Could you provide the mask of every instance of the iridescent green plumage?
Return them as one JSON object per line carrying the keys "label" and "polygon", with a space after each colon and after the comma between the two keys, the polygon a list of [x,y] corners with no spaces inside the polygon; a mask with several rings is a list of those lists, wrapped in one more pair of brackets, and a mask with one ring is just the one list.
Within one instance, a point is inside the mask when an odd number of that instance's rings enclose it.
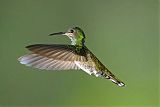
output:
{"label": "iridescent green plumage", "polygon": [[55,35],[60,34],[68,36],[71,40],[71,45],[51,44],[38,44],[27,46],[26,48],[30,50],[33,53],[25,55],[19,58],[20,63],[37,68],[41,69],[52,70],[58,70],[77,69],[81,69],[85,71],[87,73],[91,75],[95,75],[96,77],[100,77],[108,79],[119,86],[124,86],[124,83],[118,79],[101,63],[98,59],[85,45],[85,35],[83,31],[79,28],[77,27],[73,27],[75,28],[70,29],[66,32],[62,32],[50,34],[51,35]]}

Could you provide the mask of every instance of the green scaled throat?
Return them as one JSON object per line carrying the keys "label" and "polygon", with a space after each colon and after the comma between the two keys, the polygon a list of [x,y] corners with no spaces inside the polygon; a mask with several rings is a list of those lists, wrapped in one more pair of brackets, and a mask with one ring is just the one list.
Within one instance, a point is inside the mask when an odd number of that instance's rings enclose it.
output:
{"label": "green scaled throat", "polygon": [[32,67],[44,70],[69,70],[71,69],[78,70],[80,69],[87,73],[87,74],[97,76],[95,77],[99,77],[110,80],[111,81],[121,87],[126,85],[120,80],[102,64],[98,59],[85,45],[85,34],[81,28],[77,27],[72,27],[74,28],[71,28],[65,32],[59,32],[50,34],[49,36],[58,35],[67,36],[71,41],[71,45],[61,44],[38,44],[30,45],[26,47],[31,53],[25,55],[18,58],[18,61],[22,64]]}

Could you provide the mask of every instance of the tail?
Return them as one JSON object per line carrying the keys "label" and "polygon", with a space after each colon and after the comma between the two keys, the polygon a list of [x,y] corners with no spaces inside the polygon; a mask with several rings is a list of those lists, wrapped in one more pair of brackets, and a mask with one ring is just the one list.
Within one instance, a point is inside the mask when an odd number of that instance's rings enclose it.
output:
{"label": "tail", "polygon": [[115,78],[117,77],[113,74],[107,69],[105,75],[106,73],[105,78],[110,80],[114,83],[121,87],[124,87],[125,85],[122,81],[117,78]]}

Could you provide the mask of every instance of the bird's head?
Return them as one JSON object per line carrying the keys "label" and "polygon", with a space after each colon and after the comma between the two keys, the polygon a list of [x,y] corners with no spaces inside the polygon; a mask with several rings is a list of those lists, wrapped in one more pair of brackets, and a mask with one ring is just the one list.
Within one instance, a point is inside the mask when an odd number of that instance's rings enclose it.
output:
{"label": "bird's head", "polygon": [[78,27],[74,27],[69,29],[65,32],[61,32],[49,34],[51,35],[49,36],[54,35],[64,35],[70,38],[72,42],[72,45],[78,45],[83,46],[85,42],[85,35],[82,29]]}

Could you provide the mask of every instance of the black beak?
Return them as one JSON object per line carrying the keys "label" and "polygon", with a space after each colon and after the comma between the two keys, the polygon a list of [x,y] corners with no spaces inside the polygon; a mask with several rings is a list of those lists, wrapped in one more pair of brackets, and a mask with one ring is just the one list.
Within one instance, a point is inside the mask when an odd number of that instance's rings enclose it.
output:
{"label": "black beak", "polygon": [[56,35],[63,35],[67,32],[57,32],[59,33],[55,33],[49,34],[49,36]]}

